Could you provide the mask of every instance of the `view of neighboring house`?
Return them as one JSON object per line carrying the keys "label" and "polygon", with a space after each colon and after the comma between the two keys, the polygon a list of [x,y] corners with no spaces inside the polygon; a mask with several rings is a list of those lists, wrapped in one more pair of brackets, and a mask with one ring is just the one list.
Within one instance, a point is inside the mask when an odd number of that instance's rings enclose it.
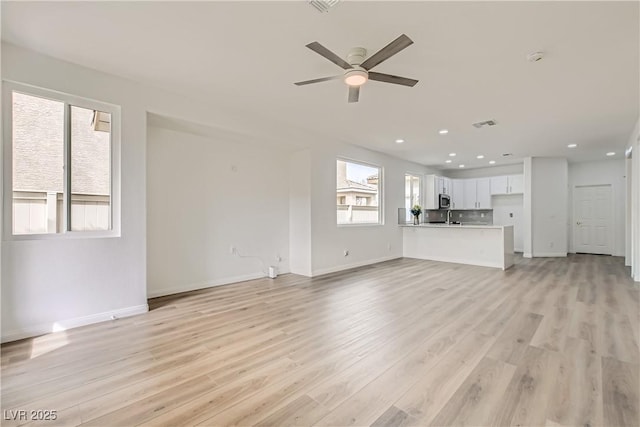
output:
{"label": "view of neighboring house", "polygon": [[70,189],[71,193],[70,231],[110,229],[110,175],[111,171],[110,154],[110,121],[109,114],[72,106],[66,114],[64,103],[57,101],[15,92],[13,96],[14,119],[13,132],[14,143],[13,156],[13,234],[59,233],[65,230],[63,199],[65,180],[64,159],[65,153],[64,132],[65,114],[69,115],[71,130],[69,152],[71,159]]}
{"label": "view of neighboring house", "polygon": [[[337,177],[336,190],[337,212],[338,224],[359,223],[375,223],[379,222],[379,204],[378,169],[374,167],[338,160],[337,163]],[[366,178],[358,180],[356,169],[359,173],[374,172],[366,175]]]}

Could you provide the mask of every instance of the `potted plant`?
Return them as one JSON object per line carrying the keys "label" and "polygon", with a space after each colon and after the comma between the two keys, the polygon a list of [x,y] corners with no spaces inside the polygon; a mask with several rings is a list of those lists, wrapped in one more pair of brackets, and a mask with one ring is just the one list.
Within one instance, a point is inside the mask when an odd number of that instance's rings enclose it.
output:
{"label": "potted plant", "polygon": [[418,225],[419,223],[419,217],[422,212],[422,210],[421,206],[416,204],[411,208],[411,212],[414,217],[414,225]]}

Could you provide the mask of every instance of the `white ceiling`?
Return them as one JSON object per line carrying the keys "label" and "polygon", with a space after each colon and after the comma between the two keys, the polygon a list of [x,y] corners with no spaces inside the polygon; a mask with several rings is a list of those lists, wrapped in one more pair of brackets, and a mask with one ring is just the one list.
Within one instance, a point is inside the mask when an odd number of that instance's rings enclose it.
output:
{"label": "white ceiling", "polygon": [[[494,158],[498,164],[511,163],[526,156],[566,156],[571,161],[603,159],[606,151],[616,151],[621,159],[627,138],[639,116],[639,2],[343,2],[324,15],[304,2],[103,2],[39,3],[2,1],[2,39],[58,58],[225,105],[290,126],[317,132],[335,140],[356,144],[431,166],[442,167],[450,152],[458,153],[451,166],[481,167]],[[372,81],[362,87],[359,104],[347,104],[347,87],[339,80],[299,87],[292,82],[339,74],[341,69],[304,46],[315,40],[343,57],[354,46],[364,47],[372,54],[404,32],[416,43],[377,67],[375,71],[419,79],[414,89]],[[545,59],[535,63],[526,62],[527,53],[545,51]],[[472,123],[493,118],[499,125],[476,130]],[[444,137],[437,133],[442,127],[451,131]],[[567,149],[569,143],[579,143],[578,149]],[[502,158],[502,153],[514,153],[512,158]],[[396,137],[407,141],[396,145]]]}

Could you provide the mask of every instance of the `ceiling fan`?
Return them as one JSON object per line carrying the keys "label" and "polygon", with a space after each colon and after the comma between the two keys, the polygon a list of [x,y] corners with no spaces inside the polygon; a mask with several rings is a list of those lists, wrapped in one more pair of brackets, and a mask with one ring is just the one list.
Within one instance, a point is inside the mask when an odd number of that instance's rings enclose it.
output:
{"label": "ceiling fan", "polygon": [[346,71],[341,75],[333,76],[298,82],[294,84],[300,86],[333,80],[342,79],[349,87],[348,103],[358,102],[360,87],[369,80],[373,80],[388,83],[396,84],[413,87],[418,83],[418,80],[387,74],[370,71],[371,69],[412,44],[414,42],[407,36],[404,33],[379,51],[365,60],[366,54],[366,49],[362,48],[353,48],[349,51],[346,61],[317,42],[311,43],[305,46],[344,69]]}

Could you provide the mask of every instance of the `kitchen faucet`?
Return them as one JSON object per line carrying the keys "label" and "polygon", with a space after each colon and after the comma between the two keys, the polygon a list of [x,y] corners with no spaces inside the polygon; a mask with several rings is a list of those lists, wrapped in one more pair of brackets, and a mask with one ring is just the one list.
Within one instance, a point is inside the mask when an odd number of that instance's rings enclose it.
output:
{"label": "kitchen faucet", "polygon": [[449,210],[451,209],[447,210],[447,215],[446,224],[448,224],[448,226],[451,222],[451,210]]}

